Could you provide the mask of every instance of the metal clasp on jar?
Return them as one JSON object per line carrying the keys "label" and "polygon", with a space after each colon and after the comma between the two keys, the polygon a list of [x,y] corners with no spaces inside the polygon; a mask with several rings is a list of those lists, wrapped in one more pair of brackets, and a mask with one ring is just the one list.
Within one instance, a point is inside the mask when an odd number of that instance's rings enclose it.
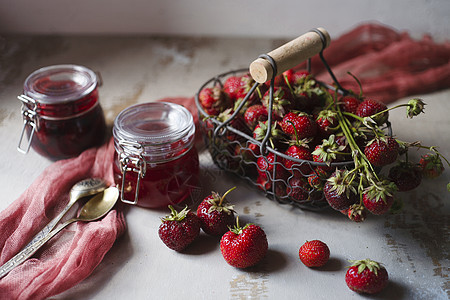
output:
{"label": "metal clasp on jar", "polygon": [[[38,125],[38,121],[36,109],[37,109],[37,104],[35,100],[23,94],[17,97],[22,103],[22,114],[24,123],[17,148],[18,151],[24,154],[28,153],[31,145],[34,133],[37,129]],[[32,128],[30,135],[28,138],[28,144],[25,149],[21,148],[24,135],[27,125],[31,126]]]}
{"label": "metal clasp on jar", "polygon": [[[119,158],[122,176],[121,193],[121,201],[128,204],[136,205],[138,200],[139,190],[141,179],[145,176],[146,170],[146,162],[142,155],[144,151],[144,148],[140,143],[122,140],[118,142],[122,151],[119,155]],[[126,173],[130,171],[134,172],[138,174],[137,179],[135,193],[135,200],[128,200],[124,198],[125,188],[125,183]],[[134,150],[132,154],[137,153],[137,155],[132,155],[132,156],[125,154],[130,152],[130,148]],[[131,164],[133,166],[128,166]]]}

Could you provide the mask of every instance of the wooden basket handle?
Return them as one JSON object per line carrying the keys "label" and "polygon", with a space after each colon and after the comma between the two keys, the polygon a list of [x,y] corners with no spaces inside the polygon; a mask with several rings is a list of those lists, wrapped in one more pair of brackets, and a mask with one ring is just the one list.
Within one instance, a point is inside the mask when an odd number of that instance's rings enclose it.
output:
{"label": "wooden basket handle", "polygon": [[249,71],[254,80],[259,83],[263,83],[291,68],[319,53],[324,49],[330,45],[330,36],[324,28],[318,28],[309,32],[308,32],[270,52],[267,55],[273,59],[276,65],[277,72],[275,75],[271,63],[266,58],[260,57],[255,60],[250,64]]}

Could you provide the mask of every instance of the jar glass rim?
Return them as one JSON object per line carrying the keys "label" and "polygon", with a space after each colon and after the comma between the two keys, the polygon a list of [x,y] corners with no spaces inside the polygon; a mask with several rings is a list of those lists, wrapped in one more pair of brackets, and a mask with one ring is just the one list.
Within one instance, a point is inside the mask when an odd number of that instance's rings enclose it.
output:
{"label": "jar glass rim", "polygon": [[169,144],[177,141],[193,134],[195,127],[192,114],[184,107],[180,105],[168,102],[146,102],[148,103],[136,104],[131,106],[120,112],[114,121],[113,135],[116,140],[121,141],[136,142],[144,147],[149,146],[155,146]]}
{"label": "jar glass rim", "polygon": [[60,104],[75,101],[89,94],[96,88],[98,83],[96,74],[91,70],[83,66],[71,64],[63,64],[61,65],[54,65],[41,68],[35,71],[28,76],[24,83],[24,94],[34,99],[36,102],[44,104]]}

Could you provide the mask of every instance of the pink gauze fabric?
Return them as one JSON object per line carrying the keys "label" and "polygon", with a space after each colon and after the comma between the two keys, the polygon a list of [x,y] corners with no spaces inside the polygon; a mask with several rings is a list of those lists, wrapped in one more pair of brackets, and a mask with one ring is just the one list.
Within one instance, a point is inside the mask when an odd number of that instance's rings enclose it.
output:
{"label": "pink gauze fabric", "polygon": [[[87,223],[77,222],[67,227],[45,245],[33,256],[0,280],[0,299],[43,299],[60,293],[75,285],[90,275],[126,228],[125,220],[122,212],[116,208],[101,220]],[[6,209],[0,213],[0,264],[3,264],[21,250],[39,230],[43,228],[67,204],[70,189],[77,182],[90,177],[100,177],[113,184],[113,174],[112,167],[114,148],[112,141],[97,149],[90,149],[75,158],[56,162],[45,169],[23,194]]]}
{"label": "pink gauze fabric", "polygon": [[[349,71],[360,80],[365,97],[388,103],[407,96],[428,93],[443,89],[450,88],[450,42],[436,43],[428,35],[419,40],[412,39],[406,32],[399,32],[383,25],[370,23],[361,25],[336,39],[332,39],[330,46],[323,53],[325,58],[341,85],[346,89],[350,89],[358,95],[359,87],[357,83],[348,73]],[[332,82],[318,55],[312,58],[312,71],[318,79],[328,83]]]}

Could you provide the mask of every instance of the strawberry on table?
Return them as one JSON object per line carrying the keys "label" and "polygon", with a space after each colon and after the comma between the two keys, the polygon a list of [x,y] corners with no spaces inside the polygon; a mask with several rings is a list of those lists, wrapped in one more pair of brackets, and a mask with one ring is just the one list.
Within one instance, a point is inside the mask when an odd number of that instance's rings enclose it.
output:
{"label": "strawberry on table", "polygon": [[206,197],[199,205],[197,209],[197,215],[199,218],[201,223],[201,227],[205,233],[215,236],[220,236],[227,232],[229,227],[230,227],[235,223],[234,212],[234,206],[229,203],[226,199],[227,195],[237,187],[233,187],[221,196],[216,192],[212,192],[212,194]]}
{"label": "strawberry on table", "polygon": [[398,191],[403,192],[412,190],[419,186],[422,180],[422,173],[419,165],[408,162],[400,162],[389,170],[389,174],[388,176],[390,180],[396,184]]}
{"label": "strawberry on table", "polygon": [[387,286],[388,282],[388,274],[386,269],[379,263],[369,259],[352,261],[351,260],[352,264],[346,274],[345,279],[347,286],[353,291],[360,293],[375,294],[380,292]]}
{"label": "strawberry on table", "polygon": [[180,252],[183,250],[196,239],[200,231],[200,219],[186,207],[178,213],[172,206],[169,205],[169,209],[171,210],[171,214],[163,218],[158,233],[160,238],[166,246],[173,250]]}
{"label": "strawberry on table", "polygon": [[311,241],[307,241],[300,247],[299,252],[299,257],[303,264],[308,267],[321,267],[325,265],[328,261],[330,256],[330,251],[327,245],[323,242],[319,240],[313,240]]}
{"label": "strawberry on table", "polygon": [[265,232],[258,226],[254,224],[247,224],[243,227],[240,227],[239,222],[239,218],[237,218],[235,227],[223,235],[220,242],[220,246],[221,252],[226,262],[232,266],[238,268],[247,268],[255,265],[264,258],[268,250],[268,241]]}

